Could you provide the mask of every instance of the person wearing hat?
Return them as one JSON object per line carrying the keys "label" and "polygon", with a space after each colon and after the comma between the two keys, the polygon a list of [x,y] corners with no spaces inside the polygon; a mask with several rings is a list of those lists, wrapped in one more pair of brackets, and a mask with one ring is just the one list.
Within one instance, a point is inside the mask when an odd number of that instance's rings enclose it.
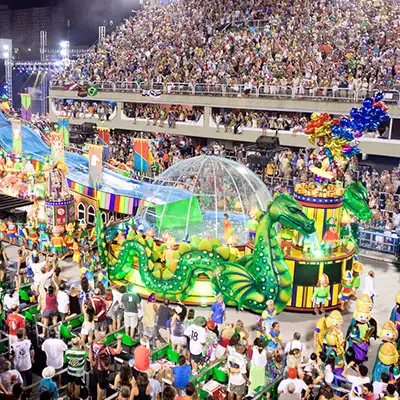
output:
{"label": "person wearing hat", "polygon": [[287,379],[283,379],[280,383],[277,390],[278,394],[283,393],[287,393],[289,384],[292,383],[295,387],[294,393],[299,393],[301,394],[303,390],[307,393],[302,397],[306,399],[309,393],[309,389],[305,382],[297,377],[297,372],[295,368],[289,368],[288,373],[288,377]]}
{"label": "person wearing hat", "polygon": [[390,320],[394,322],[396,326],[398,333],[399,333],[398,338],[398,345],[400,345],[400,290],[396,295],[395,300],[396,304],[395,305],[392,309],[390,317]]}
{"label": "person wearing hat", "polygon": [[38,393],[49,392],[51,397],[51,400],[56,400],[59,396],[59,394],[56,383],[52,380],[55,375],[55,368],[51,367],[47,367],[43,369],[42,374],[42,378],[39,384],[38,390],[40,392]]}
{"label": "person wearing hat", "polygon": [[325,312],[325,307],[324,307],[326,300],[330,301],[331,300],[329,288],[329,279],[326,274],[322,274],[318,281],[313,293],[312,297],[312,301],[314,304],[314,316],[319,312],[321,314]]}
{"label": "person wearing hat", "polygon": [[323,236],[323,237],[322,241],[329,256],[332,256],[333,254],[336,243],[339,241],[339,237],[336,230],[336,221],[334,217],[332,217],[328,219],[327,224],[326,224],[328,229],[327,230]]}
{"label": "person wearing hat", "polygon": [[184,334],[189,337],[189,345],[190,355],[193,371],[193,372],[197,372],[199,362],[201,363],[203,346],[206,340],[206,332],[205,327],[207,323],[207,319],[201,316],[197,317],[192,325],[186,328]]}
{"label": "person wearing hat", "polygon": [[65,357],[67,361],[68,387],[68,394],[75,398],[79,398],[80,392],[80,387],[85,385],[83,380],[85,371],[85,361],[87,358],[87,354],[86,350],[82,349],[80,337],[74,337],[72,340],[72,347],[67,350],[65,354]]}
{"label": "person wearing hat", "polygon": [[348,308],[352,291],[353,290],[352,286],[353,276],[351,271],[345,271],[344,275],[343,276],[342,287],[340,292],[339,297],[341,301],[340,308],[343,312],[346,308]]}

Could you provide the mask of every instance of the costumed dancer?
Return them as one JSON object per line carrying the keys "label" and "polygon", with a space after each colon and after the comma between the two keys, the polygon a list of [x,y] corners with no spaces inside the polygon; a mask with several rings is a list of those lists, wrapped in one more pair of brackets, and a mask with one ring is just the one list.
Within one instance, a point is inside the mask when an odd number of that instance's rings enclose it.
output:
{"label": "costumed dancer", "polygon": [[230,261],[236,261],[239,257],[240,259],[240,253],[237,247],[236,246],[236,240],[235,238],[231,236],[232,237],[228,238],[228,242],[227,242],[230,252]]}
{"label": "costumed dancer", "polygon": [[50,248],[50,239],[47,230],[46,224],[44,222],[40,222],[39,225],[38,229],[39,235],[38,241],[39,245],[39,250],[43,252],[48,253]]}
{"label": "costumed dancer", "polygon": [[64,251],[65,245],[64,239],[61,234],[61,227],[59,226],[55,226],[52,230],[53,235],[51,238],[52,251],[57,255],[61,255]]}
{"label": "costumed dancer", "polygon": [[8,237],[7,232],[8,228],[7,224],[4,220],[0,220],[0,240],[5,241],[7,241]]}
{"label": "costumed dancer", "polygon": [[272,327],[272,323],[277,322],[277,316],[276,311],[273,300],[268,300],[267,303],[266,302],[267,307],[263,312],[261,316],[261,319],[263,326],[265,332],[269,332]]}
{"label": "costumed dancer", "polygon": [[24,223],[20,222],[19,222],[16,223],[17,227],[17,241],[18,245],[21,245],[26,246],[27,244],[27,232],[25,228]]}
{"label": "costumed dancer", "polygon": [[341,221],[340,233],[341,243],[341,249],[342,253],[347,253],[349,250],[349,244],[352,243],[352,239],[353,237],[351,227],[351,216],[346,212],[344,212]]}
{"label": "costumed dancer", "polygon": [[228,214],[226,213],[224,213],[224,220],[222,221],[224,230],[224,239],[227,244],[228,242],[228,240],[233,234],[234,233],[231,221]]}
{"label": "costumed dancer", "polygon": [[314,329],[314,346],[316,349],[316,353],[318,354],[322,351],[323,343],[326,331],[327,331],[327,314],[326,314],[318,320]]}
{"label": "costumed dancer", "polygon": [[126,227],[125,223],[121,222],[118,226],[118,233],[116,239],[115,239],[118,245],[122,247],[124,243],[126,240]]}
{"label": "costumed dancer", "polygon": [[314,304],[314,312],[315,316],[318,312],[321,314],[325,312],[325,307],[324,307],[326,300],[331,301],[329,286],[329,278],[326,274],[322,274],[320,278],[317,283],[312,296],[312,300]]}
{"label": "costumed dancer", "polygon": [[80,257],[81,261],[80,267],[80,271],[81,277],[85,276],[88,280],[91,287],[94,287],[94,271],[92,261],[92,255],[89,248],[89,246],[86,242],[83,247]]}
{"label": "costumed dancer", "polygon": [[80,265],[81,257],[80,247],[78,242],[76,238],[75,238],[73,242],[72,248],[73,252],[73,256],[72,258],[73,262],[78,263],[76,264]]}
{"label": "costumed dancer", "polygon": [[135,231],[136,226],[136,222],[133,216],[128,221],[127,223],[128,227],[128,231],[127,233],[126,240],[134,240],[136,235],[136,229]]}
{"label": "costumed dancer", "polygon": [[248,241],[250,244],[254,244],[258,223],[257,219],[255,215],[252,215],[248,220],[246,225],[246,229],[248,233]]}
{"label": "costumed dancer", "polygon": [[348,308],[351,296],[353,289],[352,283],[353,279],[353,276],[351,271],[345,271],[343,278],[342,286],[341,291],[339,294],[339,297],[341,301],[340,308],[342,311]]}
{"label": "costumed dancer", "polygon": [[12,221],[8,221],[7,230],[8,240],[10,244],[16,244],[17,236],[16,237],[17,232],[17,228],[16,224]]}
{"label": "costumed dancer", "polygon": [[356,309],[353,314],[353,318],[348,329],[346,337],[347,341],[348,350],[352,349],[353,357],[356,364],[360,364],[368,360],[368,355],[369,341],[374,332],[375,329],[370,322],[371,318],[371,311],[368,305],[358,303],[360,304],[356,304]]}
{"label": "costumed dancer", "polygon": [[66,227],[65,244],[67,250],[71,250],[74,242],[75,234],[75,225],[72,221],[71,223],[68,223]]}
{"label": "costumed dancer", "polygon": [[395,344],[391,341],[385,341],[378,347],[377,357],[374,366],[372,376],[372,381],[375,382],[375,381],[380,382],[382,373],[386,372],[389,376],[389,384],[396,384],[398,379],[400,375],[400,370],[398,365],[399,355]]}
{"label": "costumed dancer", "polygon": [[280,245],[282,249],[284,256],[290,256],[291,252],[292,245],[294,240],[294,233],[292,229],[286,228],[284,228],[279,231]]}
{"label": "costumed dancer", "polygon": [[80,245],[84,245],[86,243],[88,236],[87,229],[87,225],[85,220],[83,219],[81,219],[79,223],[78,236],[78,241]]}
{"label": "costumed dancer", "polygon": [[393,308],[390,315],[390,319],[396,326],[398,334],[398,342],[397,342],[399,349],[400,347],[400,300],[400,290],[396,295],[395,302],[396,300],[396,304]]}
{"label": "costumed dancer", "polygon": [[325,247],[326,251],[329,256],[332,256],[334,252],[335,246],[338,242],[339,241],[339,237],[336,230],[336,223],[335,219],[332,217],[328,219],[327,224],[328,229],[325,233],[323,237],[322,241]]}
{"label": "costumed dancer", "polygon": [[29,221],[26,227],[28,232],[28,244],[31,249],[33,245],[38,243],[39,237],[38,233],[36,229],[36,225],[34,221]]}
{"label": "costumed dancer", "polygon": [[324,337],[323,344],[323,350],[328,356],[333,355],[335,359],[335,364],[333,369],[333,373],[340,376],[343,371],[344,365],[344,353],[345,355],[344,347],[345,341],[344,336],[341,329],[343,325],[343,318],[339,311],[335,310],[330,313],[330,315],[326,319],[326,324],[327,330]]}
{"label": "costumed dancer", "polygon": [[353,277],[352,286],[351,300],[357,300],[357,296],[356,295],[359,288],[361,284],[361,279],[360,275],[363,271],[363,265],[359,262],[357,257],[355,256],[354,258],[352,270]]}

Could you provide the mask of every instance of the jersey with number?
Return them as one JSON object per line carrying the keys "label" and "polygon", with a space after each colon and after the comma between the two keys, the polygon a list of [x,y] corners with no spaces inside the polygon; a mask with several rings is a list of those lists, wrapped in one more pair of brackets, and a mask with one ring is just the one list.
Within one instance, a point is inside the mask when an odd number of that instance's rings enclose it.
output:
{"label": "jersey with number", "polygon": [[189,337],[190,342],[189,343],[190,353],[194,355],[198,355],[202,353],[203,344],[205,343],[206,339],[206,332],[204,328],[196,325],[192,325],[185,329],[185,335]]}

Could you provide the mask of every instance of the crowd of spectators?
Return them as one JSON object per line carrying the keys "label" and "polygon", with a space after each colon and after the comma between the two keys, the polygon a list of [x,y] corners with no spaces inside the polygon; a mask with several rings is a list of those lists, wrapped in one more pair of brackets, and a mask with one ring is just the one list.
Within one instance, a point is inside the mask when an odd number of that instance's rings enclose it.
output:
{"label": "crowd of spectators", "polygon": [[243,131],[244,128],[250,128],[261,129],[263,133],[268,129],[275,130],[291,130],[294,132],[303,132],[309,118],[308,116],[301,113],[292,112],[282,113],[267,111],[245,110],[220,110],[213,107],[213,113],[212,115],[218,131],[220,126],[224,127],[225,132],[232,132],[239,134]]}
{"label": "crowd of spectators", "polygon": [[400,71],[396,39],[400,34],[399,13],[400,4],[396,0],[364,2],[361,7],[357,1],[334,2],[329,0],[272,2],[264,0],[238,1],[207,0],[202,2],[185,0],[139,11],[121,24],[97,46],[90,48],[86,54],[75,59],[59,73],[53,73],[53,84],[58,85],[77,83],[83,80],[101,82],[178,82],[214,84],[222,84],[234,87],[239,84],[245,85],[248,90],[263,85],[269,86],[271,92],[278,92],[280,87],[292,86],[295,93],[301,95],[306,90],[314,93],[332,88],[333,94],[346,89],[363,97],[370,90],[396,87]]}
{"label": "crowd of spectators", "polygon": [[137,118],[146,119],[148,125],[152,124],[155,126],[158,122],[160,127],[163,127],[166,120],[169,128],[174,128],[177,122],[190,122],[195,123],[199,121],[204,112],[204,107],[185,107],[178,105],[145,104],[139,103],[124,103],[124,113],[128,118],[133,119],[134,123],[136,123]]}
{"label": "crowd of spectators", "polygon": [[[8,399],[16,400],[40,393],[40,399],[55,400],[64,394],[73,399],[87,399],[89,395],[100,400],[116,391],[119,400],[196,400],[205,382],[195,386],[193,382],[204,366],[223,365],[219,368],[227,377],[227,385],[219,389],[219,398],[210,393],[208,400],[252,398],[259,389],[278,379],[277,389],[280,400],[334,399],[335,379],[339,376],[347,385],[341,389],[357,400],[384,399],[397,400],[400,388],[388,383],[388,374],[383,373],[380,379],[372,384],[371,375],[366,365],[348,362],[341,374],[334,369],[335,357],[323,351],[315,350],[303,340],[298,331],[291,338],[282,330],[272,301],[268,302],[265,310],[258,319],[256,326],[246,325],[240,317],[246,315],[242,311],[232,320],[220,293],[210,307],[201,309],[189,308],[179,302],[173,304],[167,299],[157,301],[154,292],[145,298],[124,287],[106,287],[102,277],[95,272],[92,281],[82,276],[80,284],[67,282],[57,266],[57,257],[45,258],[22,247],[19,253],[30,272],[33,295],[38,297],[43,326],[49,326],[37,337],[21,313],[28,306],[22,303],[18,292],[19,286],[8,290],[2,302],[6,317],[4,329],[8,329],[10,352],[0,357],[0,392]],[[77,333],[65,339],[57,322],[82,314],[84,319]],[[170,345],[176,361],[153,358],[153,354],[165,345]],[[4,263],[8,262],[8,248],[0,245]],[[62,374],[69,382],[66,390],[62,386]],[[89,377],[89,392],[83,382]],[[109,340],[109,334],[114,334],[115,340]],[[39,369],[42,379],[37,377]]]}
{"label": "crowd of spectators", "polygon": [[54,99],[53,103],[58,116],[63,117],[83,119],[86,118],[91,119],[95,119],[107,121],[109,120],[116,108],[116,103],[105,101],[79,100]]}

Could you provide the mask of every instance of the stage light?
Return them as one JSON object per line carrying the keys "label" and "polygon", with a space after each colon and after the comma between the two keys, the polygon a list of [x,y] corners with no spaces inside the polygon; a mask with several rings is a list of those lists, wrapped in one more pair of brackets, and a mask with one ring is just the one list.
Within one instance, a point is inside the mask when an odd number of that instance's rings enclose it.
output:
{"label": "stage light", "polygon": [[64,41],[60,42],[60,46],[63,50],[64,49],[66,48],[68,44],[67,41]]}
{"label": "stage light", "polygon": [[66,57],[68,53],[66,53],[68,52],[64,49],[60,51],[61,56]]}
{"label": "stage light", "polygon": [[5,59],[9,59],[9,55],[8,50],[6,53],[6,50],[3,54],[3,58]]}
{"label": "stage light", "polygon": [[31,48],[28,48],[28,52],[31,52]]}

